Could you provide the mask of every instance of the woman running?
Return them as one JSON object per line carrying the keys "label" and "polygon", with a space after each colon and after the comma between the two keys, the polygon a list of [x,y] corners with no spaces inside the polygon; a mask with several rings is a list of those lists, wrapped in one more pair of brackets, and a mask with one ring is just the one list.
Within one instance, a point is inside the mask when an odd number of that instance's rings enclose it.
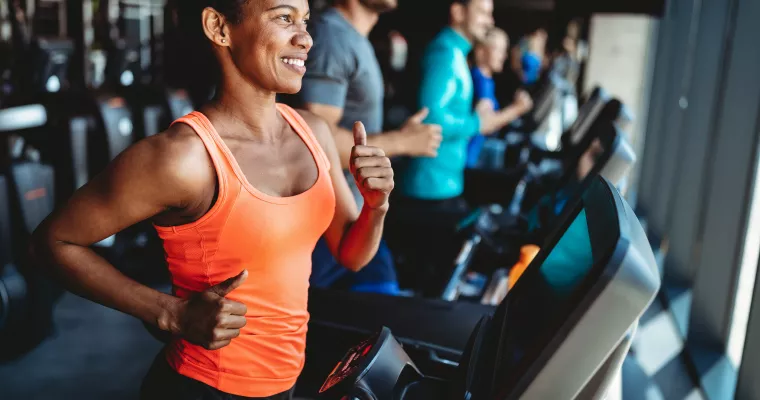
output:
{"label": "woman running", "polygon": [[[307,301],[312,250],[323,233],[334,256],[346,267],[357,271],[370,261],[379,245],[394,179],[389,160],[380,149],[366,146],[366,134],[360,122],[354,127],[355,145],[351,155],[350,169],[365,201],[359,213],[341,169],[341,163],[328,126],[314,115],[276,103],[275,94],[299,92],[312,39],[306,30],[309,11],[308,0],[207,0],[197,10],[197,19],[221,69],[215,98],[207,105],[175,122],[167,131],[133,145],[43,223],[35,235],[35,252],[74,293],[141,319],[173,335],[173,339],[155,361],[142,385],[142,399],[289,398],[303,365],[308,318]],[[138,222],[150,219],[163,241],[175,295],[164,294],[129,279],[88,247]]]}

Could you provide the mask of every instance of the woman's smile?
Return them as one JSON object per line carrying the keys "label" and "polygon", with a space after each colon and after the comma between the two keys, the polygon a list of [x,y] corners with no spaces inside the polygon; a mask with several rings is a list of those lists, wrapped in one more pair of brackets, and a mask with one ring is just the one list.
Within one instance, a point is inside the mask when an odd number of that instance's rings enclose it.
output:
{"label": "woman's smile", "polygon": [[287,57],[281,57],[280,60],[288,69],[300,75],[304,75],[306,71],[305,62],[307,56],[289,56]]}

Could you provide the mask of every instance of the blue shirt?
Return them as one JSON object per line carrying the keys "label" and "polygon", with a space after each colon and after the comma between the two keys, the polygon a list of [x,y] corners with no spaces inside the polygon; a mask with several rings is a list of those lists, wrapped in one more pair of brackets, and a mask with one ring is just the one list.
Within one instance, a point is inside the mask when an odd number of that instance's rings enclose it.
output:
{"label": "blue shirt", "polygon": [[[495,111],[499,110],[500,106],[495,93],[495,83],[493,78],[484,75],[478,66],[471,68],[471,74],[474,86],[474,97],[475,103],[483,99],[488,99],[493,103]],[[485,136],[478,134],[473,137],[470,141],[468,147],[467,161],[466,165],[470,168],[475,167],[481,151],[485,142]]]}
{"label": "blue shirt", "polygon": [[524,75],[524,79],[526,84],[532,84],[536,82],[539,78],[541,73],[541,65],[542,61],[537,54],[527,51],[526,51],[521,58],[521,62]]}
{"label": "blue shirt", "polygon": [[430,113],[424,123],[439,124],[442,128],[443,139],[436,158],[420,157],[411,159],[407,168],[400,174],[399,185],[401,193],[409,197],[430,200],[441,200],[453,198],[462,194],[464,190],[464,172],[467,155],[468,141],[480,131],[480,121],[472,106],[473,100],[473,84],[466,56],[471,51],[471,44],[467,39],[448,26],[439,33],[426,49],[422,59],[422,73],[419,97],[420,107],[427,107]]}

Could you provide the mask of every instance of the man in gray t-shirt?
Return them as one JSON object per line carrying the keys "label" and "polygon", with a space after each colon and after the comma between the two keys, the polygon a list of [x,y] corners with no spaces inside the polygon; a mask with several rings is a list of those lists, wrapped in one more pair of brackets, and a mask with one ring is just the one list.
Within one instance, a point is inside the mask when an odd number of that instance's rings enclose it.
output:
{"label": "man in gray t-shirt", "polygon": [[[422,110],[412,117],[398,131],[382,132],[383,118],[384,83],[381,69],[372,46],[367,36],[374,26],[380,14],[395,8],[397,4],[396,0],[336,0],[335,5],[310,20],[308,28],[314,43],[309,53],[301,90],[297,96],[299,105],[325,119],[331,125],[344,171],[348,168],[351,150],[354,144],[352,128],[356,121],[363,122],[368,133],[368,144],[383,149],[388,157],[405,155],[420,157],[434,157],[441,142],[440,126],[421,123],[427,115],[427,110]],[[381,243],[377,255],[364,269],[352,276],[351,289],[394,294],[398,291],[392,258],[385,244]],[[332,286],[348,274],[329,254],[324,243],[319,241],[313,256],[312,286]],[[361,196],[354,183],[352,187],[359,208],[363,206]]]}
{"label": "man in gray t-shirt", "polygon": [[[410,118],[398,131],[382,132],[383,118],[384,83],[382,73],[372,45],[367,37],[382,12],[389,11],[396,7],[396,0],[342,0],[313,18],[308,24],[314,43],[309,53],[301,91],[297,95],[302,106],[323,118],[334,127],[334,135],[344,169],[347,169],[353,142],[352,128],[355,121],[362,121],[369,135],[367,144],[383,149],[388,157],[404,155],[435,157],[441,139],[440,126],[421,123],[428,111],[424,110]],[[356,188],[352,186],[359,208],[362,200]]]}

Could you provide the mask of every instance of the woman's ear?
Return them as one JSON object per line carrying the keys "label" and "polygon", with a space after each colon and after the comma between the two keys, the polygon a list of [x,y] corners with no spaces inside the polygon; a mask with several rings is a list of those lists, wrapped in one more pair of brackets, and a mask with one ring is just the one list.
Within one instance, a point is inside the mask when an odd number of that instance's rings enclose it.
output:
{"label": "woman's ear", "polygon": [[216,45],[224,47],[229,46],[230,42],[229,31],[228,25],[226,19],[223,15],[213,8],[207,6],[202,13],[202,24],[204,33],[207,38]]}

